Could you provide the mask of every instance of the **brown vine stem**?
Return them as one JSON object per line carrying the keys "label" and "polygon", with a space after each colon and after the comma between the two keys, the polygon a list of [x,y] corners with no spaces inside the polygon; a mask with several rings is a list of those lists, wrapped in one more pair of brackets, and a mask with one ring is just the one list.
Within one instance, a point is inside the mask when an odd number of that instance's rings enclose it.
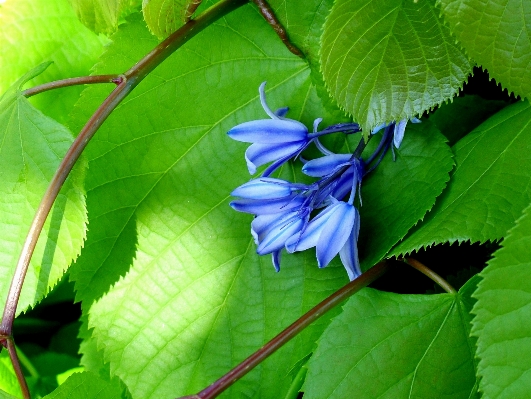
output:
{"label": "brown vine stem", "polygon": [[64,79],[51,82],[43,84],[30,88],[21,92],[22,95],[28,98],[34,95],[39,94],[43,92],[55,89],[60,88],[77,85],[87,84],[110,83],[120,84],[122,80],[121,75],[96,75],[92,76],[87,76]]}
{"label": "brown vine stem", "polygon": [[22,395],[24,399],[30,399],[29,389],[23,374],[22,368],[19,361],[17,354],[16,348],[12,337],[5,337],[5,344],[8,350],[10,358],[12,362],[15,373],[20,386]]}
{"label": "brown vine stem", "polygon": [[215,382],[195,395],[185,396],[177,399],[213,399],[227,389],[234,383],[241,378],[304,329],[327,312],[346,299],[383,275],[390,267],[386,261],[382,261],[321,302],[276,336],[260,349]]}
{"label": "brown vine stem", "polygon": [[[53,204],[62,186],[77,160],[97,130],[116,107],[143,79],[170,55],[185,43],[212,23],[246,3],[248,0],[222,0],[205,11],[195,19],[188,22],[162,42],[130,69],[122,75],[116,75],[122,77],[116,81],[118,85],[110,94],[87,122],[67,152],[51,182],[36,212],[27,236],[12,279],[0,326],[0,336],[3,342],[6,341],[9,349],[9,343],[12,339],[12,328],[21,291],[31,258],[41,231]],[[18,359],[14,350],[8,350],[13,364],[18,364]],[[21,387],[26,384],[23,376],[19,381]]]}
{"label": "brown vine stem", "polygon": [[417,260],[409,257],[404,259],[408,264],[428,277],[432,280],[447,292],[453,294],[458,292],[444,279],[439,275],[429,268]]}

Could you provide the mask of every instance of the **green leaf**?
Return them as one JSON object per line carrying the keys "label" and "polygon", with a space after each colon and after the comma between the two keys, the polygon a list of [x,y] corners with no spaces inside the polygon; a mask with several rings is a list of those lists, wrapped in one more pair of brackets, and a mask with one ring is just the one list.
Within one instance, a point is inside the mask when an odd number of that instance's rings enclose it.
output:
{"label": "green leaf", "polygon": [[498,240],[502,238],[531,200],[528,184],[531,174],[531,161],[528,148],[531,138],[531,106],[527,103],[521,102],[505,108],[493,116],[457,143],[454,147],[456,165],[447,188],[438,199],[435,205],[424,221],[408,235],[404,241],[391,251],[391,255],[401,255],[434,244],[449,242],[477,241],[481,242]]}
{"label": "green leaf", "polygon": [[454,98],[452,102],[443,104],[433,113],[429,115],[429,120],[436,125],[447,138],[452,146],[491,116],[509,104],[505,101],[493,100],[487,100],[477,95],[464,95],[466,96]]}
{"label": "green leaf", "polygon": [[0,353],[0,398],[5,399],[12,398],[11,394],[15,397],[21,397],[21,392],[16,375],[14,370],[7,350],[3,349]]}
{"label": "green leaf", "polygon": [[[290,105],[289,117],[300,119],[309,126],[324,111],[310,82],[307,64],[289,52],[252,6],[245,6],[203,32],[156,69],[108,119],[87,149],[90,164],[86,181],[91,226],[85,247],[71,274],[85,311],[97,299],[90,309],[90,326],[112,369],[126,384],[134,397],[143,398],[176,396],[203,388],[253,352],[319,301],[347,282],[346,273],[337,261],[326,270],[318,270],[314,253],[284,256],[281,274],[274,273],[270,257],[258,257],[249,230],[250,216],[235,212],[228,205],[231,190],[249,179],[244,158],[245,144],[230,140],[225,133],[238,123],[266,117],[259,101],[258,85],[266,79],[268,102],[272,108]],[[229,398],[246,394],[275,399],[284,395],[292,384],[288,372],[294,364],[309,353],[327,321],[325,317],[226,393]],[[139,58],[157,43],[137,18],[117,35],[112,50],[103,59],[98,72]],[[90,111],[101,98],[101,90],[90,87],[78,105]],[[97,359],[92,340],[88,340],[91,359]],[[283,173],[294,174],[286,167]]]}
{"label": "green leaf", "polygon": [[472,334],[478,337],[477,346],[477,355],[479,359],[478,374],[480,378],[480,388],[484,398],[526,398],[531,390],[531,377],[528,372],[531,367],[531,299],[531,281],[530,277],[531,257],[531,207],[526,207],[516,226],[509,233],[502,243],[502,248],[495,252],[494,257],[480,274],[482,278],[474,295],[477,301],[472,311],[474,314]]}
{"label": "green leaf", "polygon": [[125,397],[122,395],[123,390],[118,381],[116,380],[107,381],[102,379],[95,374],[90,372],[74,373],[61,385],[53,392],[43,398],[44,399],[115,399]]}
{"label": "green leaf", "polygon": [[[67,0],[18,0],[3,2],[0,17],[0,66],[0,93],[4,92],[25,72],[44,62],[52,61],[53,63],[45,72],[30,81],[28,85],[32,86],[59,79],[88,75],[96,59],[102,51],[104,40],[87,29],[80,23]],[[31,98],[30,102],[47,115],[60,122],[64,121],[82,90],[82,85],[50,91]]]}
{"label": "green leaf", "polygon": [[490,76],[496,79],[505,88],[514,93],[523,97],[529,97],[531,93],[531,18],[531,6],[529,2],[516,0],[440,0],[441,9],[452,30],[469,55],[479,64],[488,71]]}
{"label": "green leaf", "polygon": [[[418,124],[408,124],[404,139],[400,149],[394,149],[397,161],[393,161],[391,150],[376,169],[363,180],[361,192],[363,204],[360,208],[361,220],[361,234],[358,243],[362,268],[367,269],[382,259],[391,248],[406,235],[409,229],[422,219],[444,189],[449,179],[449,173],[453,166],[452,152],[446,144],[446,140],[429,120]],[[375,145],[380,138],[379,134],[373,140]]]}
{"label": "green leaf", "polygon": [[[71,133],[64,127],[32,107],[29,103],[17,90],[24,82],[42,70],[43,66],[31,72],[12,86],[0,100],[0,197],[3,201],[0,205],[0,246],[1,250],[0,275],[0,295],[3,307],[18,258],[34,215],[44,193],[63,156],[66,152],[73,140]],[[83,160],[67,181],[60,193],[47,220],[31,261],[18,305],[18,313],[35,304],[55,285],[71,262],[77,257],[85,237],[86,217],[84,192],[82,187],[83,169]]]}
{"label": "green leaf", "polygon": [[435,1],[385,0],[337,0],[325,24],[322,40],[321,60],[324,79],[331,94],[337,102],[363,126],[367,133],[379,124],[411,117],[430,109],[455,95],[471,71],[472,66],[451,35],[449,30],[438,17],[439,13],[435,6]]}
{"label": "green leaf", "polygon": [[165,37],[172,33],[186,22],[186,18],[190,16],[190,12],[197,6],[198,0],[144,0],[142,6],[143,15],[148,27],[152,33],[161,38]]}
{"label": "green leaf", "polygon": [[414,295],[402,295],[378,291],[366,288],[348,300],[342,313],[334,319],[319,340],[317,349],[307,365],[309,369],[303,389],[305,399],[346,398],[356,392],[356,398],[467,398],[476,397],[476,383],[474,363],[474,341],[469,339],[470,317],[462,298],[464,294]]}
{"label": "green leaf", "polygon": [[82,23],[91,30],[97,33],[111,34],[116,31],[119,23],[125,17],[135,10],[141,4],[141,0],[69,0],[77,16]]}

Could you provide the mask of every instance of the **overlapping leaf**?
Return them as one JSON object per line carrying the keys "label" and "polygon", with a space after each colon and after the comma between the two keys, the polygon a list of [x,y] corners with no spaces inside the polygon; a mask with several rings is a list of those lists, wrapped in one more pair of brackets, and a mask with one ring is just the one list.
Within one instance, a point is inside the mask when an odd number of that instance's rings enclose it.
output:
{"label": "overlapping leaf", "polygon": [[48,395],[45,396],[44,399],[117,399],[123,397],[123,390],[118,381],[116,380],[107,381],[102,379],[95,374],[90,372],[84,372],[80,373],[74,373],[61,385],[54,391]]}
{"label": "overlapping leaf", "polygon": [[531,140],[531,105],[522,102],[505,108],[490,118],[471,133],[457,143],[454,147],[456,165],[449,184],[427,217],[397,248],[393,249],[392,254],[399,255],[433,244],[468,240],[481,242],[498,240],[502,238],[531,200],[531,194],[528,189],[528,183],[531,176],[531,161],[529,157],[529,144]]}
{"label": "overlapping leaf", "polygon": [[473,335],[478,336],[477,353],[479,359],[478,374],[481,378],[480,387],[484,398],[526,398],[531,390],[531,377],[528,372],[531,367],[531,278],[531,208],[527,207],[521,218],[502,243],[502,248],[497,251],[487,267],[481,273],[482,279],[474,296],[478,300],[472,312],[476,314],[473,320]]}
{"label": "overlapping leaf", "polygon": [[[71,133],[64,127],[32,107],[26,99],[20,95],[19,88],[27,81],[44,69],[45,65],[29,73],[15,84],[0,100],[0,277],[0,299],[3,307],[18,258],[35,212],[50,181],[63,157],[73,140]],[[39,301],[62,276],[64,271],[77,256],[85,238],[86,220],[85,199],[81,181],[83,169],[81,164],[68,180],[58,197],[47,220],[33,256],[18,305],[19,312]]]}
{"label": "overlapping leaf", "polygon": [[81,22],[94,32],[108,34],[112,33],[116,30],[121,19],[129,14],[141,4],[141,0],[70,0],[72,6]]}
{"label": "overlapping leaf", "polygon": [[[310,253],[285,257],[281,274],[274,273],[270,259],[257,257],[249,230],[250,216],[235,213],[228,205],[229,194],[235,187],[249,179],[243,155],[244,145],[230,140],[225,133],[230,127],[247,120],[267,117],[258,102],[258,86],[263,79],[268,81],[268,100],[272,106],[293,105],[289,115],[311,123],[319,105],[309,81],[307,65],[286,50],[252,7],[245,7],[219,24],[210,27],[156,70],[106,122],[87,150],[91,160],[87,182],[92,229],[83,253],[72,272],[78,288],[78,298],[90,302],[104,293],[128,267],[136,246],[137,250],[132,268],[90,311],[93,332],[111,365],[111,371],[121,377],[135,397],[170,396],[199,389],[228,370],[318,301],[347,281],[343,268],[317,269],[314,255]],[[235,388],[234,393],[260,390],[265,397],[279,397],[292,382],[287,375],[291,366],[307,354],[322,327],[317,326]],[[139,42],[157,44],[138,20],[125,29],[116,47],[128,52],[123,64],[148,52],[131,44]],[[133,322],[116,337],[113,329],[123,322]],[[102,68],[119,67],[104,60]],[[132,296],[122,297],[123,290],[136,292]],[[90,89],[82,101],[91,102]],[[94,89],[94,102],[99,100],[98,89]],[[213,43],[231,43],[224,48]]]}
{"label": "overlapping leaf", "polygon": [[495,78],[505,88],[523,97],[529,97],[531,92],[531,5],[528,1],[510,0],[440,0],[441,9],[453,32],[471,57],[486,69],[491,77]]}
{"label": "overlapping leaf", "polygon": [[172,33],[178,28],[184,24],[200,1],[198,0],[144,0],[142,7],[144,18],[150,30],[158,37],[165,37]]}
{"label": "overlapping leaf", "polygon": [[[433,205],[447,184],[453,164],[452,153],[444,137],[428,120],[420,124],[409,124],[402,144],[399,150],[395,150],[397,161],[393,161],[392,153],[388,153],[377,169],[365,178],[362,184],[361,194],[364,204],[360,208],[362,223],[362,233],[358,244],[362,267],[369,268],[382,259],[391,248],[407,234],[408,230],[420,220]],[[377,142],[378,136],[372,139]]]}
{"label": "overlapping leaf", "polygon": [[350,398],[355,391],[358,398],[468,398],[477,397],[474,358],[474,341],[469,338],[470,324],[469,306],[470,299],[465,296],[471,292],[465,285],[459,294],[421,295],[402,295],[378,291],[367,288],[353,296],[346,304],[342,313],[334,319],[319,340],[317,349],[307,365],[309,369],[303,389],[305,398]]}
{"label": "overlapping leaf", "polygon": [[440,11],[435,8],[435,1],[373,0],[340,0],[335,2],[324,28],[322,39],[321,61],[325,82],[335,100],[368,131],[381,123],[411,117],[431,108],[456,94],[471,71],[471,64],[457,45],[449,30],[438,17]]}
{"label": "overlapping leaf", "polygon": [[[2,93],[21,76],[29,70],[44,62],[53,61],[52,65],[43,73],[29,81],[31,86],[59,79],[87,75],[96,59],[101,54],[103,40],[86,28],[80,23],[67,0],[20,0],[9,1],[2,5],[0,16],[0,66],[0,93]],[[68,113],[80,94],[82,87],[78,86],[56,90],[33,97],[30,101],[43,112],[61,122],[65,120]]]}

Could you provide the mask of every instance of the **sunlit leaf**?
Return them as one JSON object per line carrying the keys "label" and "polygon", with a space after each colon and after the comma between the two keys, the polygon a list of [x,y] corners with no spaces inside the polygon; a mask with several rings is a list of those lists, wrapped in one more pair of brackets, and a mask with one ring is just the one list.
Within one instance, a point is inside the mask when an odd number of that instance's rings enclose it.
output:
{"label": "sunlit leaf", "polygon": [[0,353],[0,398],[4,399],[4,396],[11,399],[12,395],[16,397],[20,397],[21,393],[17,378],[10,359],[7,350],[3,349]]}
{"label": "sunlit leaf", "polygon": [[[72,134],[64,127],[35,109],[20,93],[19,89],[25,82],[47,67],[43,65],[18,81],[0,100],[0,205],[0,293],[1,303],[4,304],[18,258],[36,210],[49,183],[63,157],[73,140]],[[85,238],[86,216],[84,191],[82,187],[83,161],[69,178],[58,197],[43,230],[30,264],[18,306],[19,312],[36,303],[53,287],[62,276],[64,271],[77,256]]]}
{"label": "sunlit leaf", "polygon": [[322,39],[321,60],[324,79],[331,94],[341,107],[353,116],[367,132],[381,123],[408,118],[426,111],[452,97],[458,92],[471,70],[471,65],[464,53],[456,44],[448,29],[439,18],[440,11],[435,7],[435,1],[385,0],[337,0],[326,22]]}
{"label": "sunlit leaf", "polygon": [[200,3],[200,0],[144,0],[142,6],[143,15],[149,29],[158,37],[165,37],[172,33],[186,22],[186,18],[190,17],[190,13],[197,4]]}
{"label": "sunlit leaf", "polygon": [[[102,50],[104,40],[87,29],[80,23],[67,0],[8,0],[1,3],[0,22],[0,93],[2,93],[20,77],[29,70],[44,62],[53,62],[44,73],[30,80],[27,86],[32,86],[59,79],[87,75]],[[64,121],[82,89],[82,85],[56,90],[33,97],[29,101],[47,115],[52,117],[60,122]]]}
{"label": "sunlit leaf", "polygon": [[90,372],[83,372],[81,373],[74,373],[61,385],[54,391],[48,395],[47,395],[42,399],[118,399],[124,397],[122,388],[116,380],[107,381]]}
{"label": "sunlit leaf", "polygon": [[97,33],[103,33],[108,34],[112,33],[116,30],[121,19],[128,15],[141,4],[141,0],[69,0],[80,21],[88,28]]}

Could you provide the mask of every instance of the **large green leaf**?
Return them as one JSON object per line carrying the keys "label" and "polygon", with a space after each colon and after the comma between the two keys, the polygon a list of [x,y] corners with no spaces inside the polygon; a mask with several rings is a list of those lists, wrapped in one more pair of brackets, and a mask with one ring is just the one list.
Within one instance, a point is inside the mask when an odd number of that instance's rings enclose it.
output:
{"label": "large green leaf", "polygon": [[[0,298],[3,307],[18,258],[36,210],[49,183],[63,157],[73,140],[72,134],[64,127],[35,109],[20,93],[19,89],[27,81],[43,70],[45,64],[38,69],[29,73],[12,86],[0,99],[0,197],[2,201],[0,205],[0,277]],[[86,225],[86,215],[84,191],[82,187],[83,161],[67,181],[57,199],[47,220],[31,261],[18,305],[19,312],[35,304],[50,290],[62,276],[64,271],[78,255],[85,237]]]}
{"label": "large green leaf", "polygon": [[392,255],[401,255],[433,244],[468,240],[481,242],[498,240],[502,238],[531,200],[531,194],[528,189],[528,183],[531,176],[531,159],[529,155],[529,144],[531,140],[531,106],[525,101],[505,108],[490,118],[454,146],[456,166],[447,187],[423,222],[400,244],[392,251]]}
{"label": "large green leaf", "polygon": [[531,389],[531,377],[529,371],[531,367],[531,219],[531,207],[528,207],[515,227],[509,233],[502,243],[502,248],[497,251],[487,267],[480,274],[482,279],[474,296],[478,300],[473,309],[474,316],[472,334],[478,337],[477,352],[479,359],[478,374],[480,378],[480,388],[484,398],[527,398]]}
{"label": "large green leaf", "polygon": [[344,307],[344,311],[334,319],[319,340],[317,349],[307,365],[308,371],[303,389],[305,399],[346,398],[356,392],[356,398],[468,398],[477,397],[474,358],[474,340],[469,338],[470,324],[468,289],[464,288],[459,294],[419,295],[402,295],[378,291],[367,288],[350,298]]}
{"label": "large green leaf", "polygon": [[[113,372],[120,376],[135,397],[142,398],[177,395],[199,389],[223,374],[325,296],[348,281],[342,266],[319,271],[313,253],[285,256],[281,274],[274,273],[269,257],[257,257],[249,230],[250,216],[236,213],[228,205],[230,191],[249,179],[243,155],[245,145],[231,140],[225,134],[230,127],[248,120],[266,117],[258,101],[258,86],[264,80],[268,81],[268,101],[273,108],[288,104],[292,106],[289,115],[310,124],[323,111],[310,83],[307,65],[287,50],[253,8],[247,6],[206,30],[162,65],[133,92],[106,122],[87,149],[90,165],[86,182],[91,226],[87,243],[71,274],[85,308],[111,288],[90,310],[90,323]],[[322,327],[318,324],[238,385],[228,395],[249,392],[273,398],[283,394],[292,382],[287,371],[309,352]],[[118,68],[133,59],[138,59],[149,50],[136,45],[154,46],[156,42],[143,27],[142,21],[136,20],[115,39],[115,49],[122,52],[122,64],[115,65],[111,53],[102,62],[100,69]],[[79,105],[91,110],[101,97],[99,88],[89,88]],[[133,318],[139,322],[126,326],[118,338],[114,328]],[[112,286],[133,262],[124,279]],[[128,298],[122,296],[123,290],[136,292]],[[155,338],[153,326],[162,334]],[[223,49],[221,43],[231,43]]]}
{"label": "large green leaf", "polygon": [[487,70],[490,76],[496,79],[505,88],[523,97],[529,97],[531,93],[531,2],[516,0],[440,0],[441,8],[445,18],[450,27],[470,56]]}
{"label": "large green leaf", "polygon": [[[0,93],[2,93],[22,75],[43,62],[53,61],[53,63],[45,72],[31,80],[28,85],[32,86],[59,79],[87,75],[103,48],[103,39],[91,32],[80,23],[67,0],[9,0],[1,4],[0,23],[0,80]],[[61,122],[65,120],[68,113],[82,90],[81,86],[54,90],[34,97],[29,101],[46,114]]]}
{"label": "large green leaf", "polygon": [[[409,124],[400,150],[395,149],[396,157],[395,162],[390,151],[376,169],[363,180],[361,192],[363,203],[360,209],[362,228],[358,244],[362,268],[369,268],[382,259],[391,248],[406,235],[410,228],[423,218],[446,186],[453,164],[452,153],[443,135],[428,120],[420,124]],[[380,138],[377,136],[374,141]]]}
{"label": "large green leaf", "polygon": [[124,397],[122,388],[117,380],[106,381],[102,379],[95,374],[90,372],[84,372],[80,373],[74,373],[61,385],[54,391],[43,398],[44,399],[118,399]]}
{"label": "large green leaf", "polygon": [[439,13],[435,6],[435,1],[385,0],[337,0],[326,22],[322,39],[321,60],[324,78],[331,94],[344,110],[350,113],[368,131],[381,123],[408,118],[421,113],[450,98],[456,94],[471,71],[471,64],[457,45],[449,30],[438,17]]}

